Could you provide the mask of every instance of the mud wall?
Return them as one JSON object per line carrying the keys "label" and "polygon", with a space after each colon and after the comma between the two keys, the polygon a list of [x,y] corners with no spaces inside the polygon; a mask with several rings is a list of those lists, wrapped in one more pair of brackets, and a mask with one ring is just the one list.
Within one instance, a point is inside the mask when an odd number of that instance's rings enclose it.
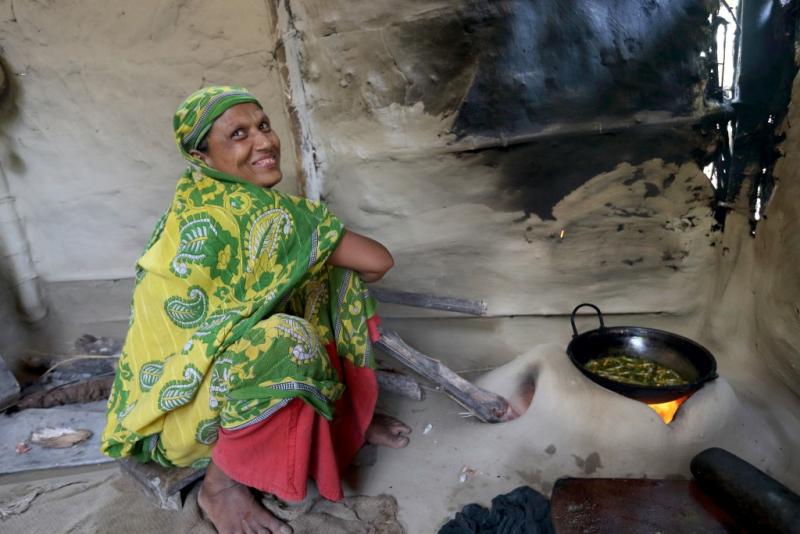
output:
{"label": "mud wall", "polygon": [[[206,0],[167,2],[148,0],[137,2],[112,1],[95,4],[76,2],[16,2],[1,0],[0,5],[0,46],[10,71],[12,107],[0,118],[1,160],[28,234],[38,273],[48,281],[103,280],[130,277],[133,264],[158,216],[168,205],[176,180],[184,166],[172,140],[171,117],[182,98],[201,86],[216,83],[236,83],[247,86],[265,101],[291,155],[293,150],[284,111],[283,89],[272,56],[275,41],[269,11],[264,1],[246,0],[223,3]],[[294,190],[293,169],[290,163],[283,188]]]}
{"label": "mud wall", "polygon": [[796,394],[800,395],[800,206],[797,201],[800,196],[800,122],[800,78],[795,78],[789,112],[782,128],[786,136],[781,146],[782,157],[776,164],[774,174],[777,181],[770,202],[766,207],[765,216],[758,224],[754,241],[754,262],[751,275],[755,304],[754,315],[757,353],[763,360]]}
{"label": "mud wall", "polygon": [[0,55],[9,71],[10,87],[0,114],[0,160],[28,239],[37,274],[43,279],[49,308],[40,342],[64,340],[66,349],[83,331],[123,336],[133,265],[159,215],[167,208],[183,164],[172,139],[171,120],[175,109],[184,97],[201,86],[218,83],[236,83],[248,87],[261,98],[282,138],[285,155],[283,190],[295,193],[294,147],[286,113],[284,91],[274,56],[276,38],[269,4],[256,0],[238,0],[223,3],[210,0],[83,3],[79,2],[25,2],[0,0]]}
{"label": "mud wall", "polygon": [[[610,313],[692,315],[707,302],[718,236],[712,231],[711,187],[697,165],[711,141],[697,124],[711,110],[703,101],[701,51],[708,36],[704,24],[712,2],[621,1],[584,3],[501,1],[368,2],[357,8],[340,0],[255,1],[107,2],[101,6],[0,0],[0,44],[11,72],[13,108],[0,119],[2,162],[27,232],[36,267],[46,283],[51,337],[73,339],[85,331],[107,335],[124,333],[132,265],[157,216],[165,209],[182,164],[172,144],[170,122],[174,108],[189,91],[209,83],[241,83],[262,98],[284,142],[285,162],[295,153],[287,110],[308,141],[313,175],[301,186],[326,200],[349,227],[381,239],[393,251],[398,266],[382,284],[391,288],[484,299],[495,317],[564,315],[578,302],[593,301]],[[410,330],[425,350],[424,329],[412,320],[396,327]],[[384,314],[397,317],[419,315],[414,310],[385,307]],[[289,163],[285,191],[299,187]],[[523,348],[514,345],[502,359]]]}
{"label": "mud wall", "polygon": [[363,9],[348,9],[345,2],[298,0],[291,2],[292,25],[301,37],[306,88],[325,176],[321,194],[352,227],[385,241],[396,256],[397,268],[382,284],[389,287],[487,300],[492,316],[567,314],[575,304],[589,300],[614,313],[691,313],[704,301],[715,242],[710,220],[711,187],[694,158],[710,142],[691,126],[709,109],[703,104],[700,51],[708,38],[705,27],[709,6],[699,2],[634,2],[566,4],[559,2],[408,2],[401,5],[374,3]]}

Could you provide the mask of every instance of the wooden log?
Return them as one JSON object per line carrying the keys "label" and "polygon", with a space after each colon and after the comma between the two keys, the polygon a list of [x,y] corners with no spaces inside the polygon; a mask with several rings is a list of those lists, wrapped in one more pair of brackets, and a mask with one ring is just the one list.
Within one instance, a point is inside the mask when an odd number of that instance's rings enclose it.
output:
{"label": "wooden log", "polygon": [[748,532],[778,532],[795,533],[800,532],[800,497],[790,489],[751,464],[724,449],[714,447],[704,450],[692,459],[690,468],[692,473],[703,491],[739,520],[737,524]]}
{"label": "wooden log", "polygon": [[376,374],[378,385],[381,391],[398,395],[417,401],[421,401],[424,397],[424,393],[418,382],[407,376],[399,373],[377,370]]}
{"label": "wooden log", "polygon": [[14,404],[21,409],[34,408],[46,408],[69,404],[84,403],[107,399],[111,389],[118,357],[112,356],[80,355],[61,359],[49,358],[48,363],[49,371],[33,384],[23,389],[20,397]]}
{"label": "wooden log", "polygon": [[15,403],[19,409],[37,408],[46,408],[69,404],[83,403],[107,399],[109,395],[114,378],[114,374],[108,374],[104,376],[97,376],[65,383],[58,383],[28,388],[24,391],[22,396]]}
{"label": "wooden log", "polygon": [[370,287],[369,291],[380,302],[447,311],[479,316],[485,316],[487,309],[486,302],[464,299],[438,296],[434,295],[399,291],[374,288]]}
{"label": "wooden log", "polygon": [[167,468],[153,462],[142,463],[130,458],[126,458],[119,461],[120,469],[130,476],[146,494],[153,498],[160,508],[171,510],[181,510],[183,505],[182,491],[204,476],[206,469],[200,470],[189,468]]}
{"label": "wooden log", "polygon": [[18,382],[7,366],[3,358],[0,355],[0,410],[3,410],[14,404],[20,393],[20,386]]}
{"label": "wooden log", "polygon": [[483,389],[462,378],[439,361],[429,357],[417,351],[405,343],[398,334],[392,331],[381,329],[381,338],[376,345],[411,369],[440,387],[446,394],[473,414],[480,420],[487,423],[495,423],[509,420],[512,414],[509,404],[503,397]]}

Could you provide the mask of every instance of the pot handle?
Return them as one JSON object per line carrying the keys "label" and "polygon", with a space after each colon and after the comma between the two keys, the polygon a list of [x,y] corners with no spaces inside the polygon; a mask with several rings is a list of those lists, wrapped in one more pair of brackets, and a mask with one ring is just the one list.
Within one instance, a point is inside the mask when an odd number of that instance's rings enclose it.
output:
{"label": "pot handle", "polygon": [[600,329],[604,329],[605,327],[602,313],[598,307],[590,303],[582,303],[574,308],[571,315],[571,324],[573,331],[573,337],[579,336],[575,323],[575,317],[579,309],[583,307],[588,306],[592,308],[596,311],[600,325]]}

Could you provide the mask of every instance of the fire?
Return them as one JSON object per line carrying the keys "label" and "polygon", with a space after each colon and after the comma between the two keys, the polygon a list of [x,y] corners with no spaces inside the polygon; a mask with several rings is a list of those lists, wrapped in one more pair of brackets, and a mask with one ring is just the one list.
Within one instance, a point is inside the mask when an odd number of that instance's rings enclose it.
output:
{"label": "fire", "polygon": [[671,423],[678,409],[689,397],[688,394],[687,396],[671,401],[663,403],[651,404],[647,405],[656,412],[661,418],[665,424]]}

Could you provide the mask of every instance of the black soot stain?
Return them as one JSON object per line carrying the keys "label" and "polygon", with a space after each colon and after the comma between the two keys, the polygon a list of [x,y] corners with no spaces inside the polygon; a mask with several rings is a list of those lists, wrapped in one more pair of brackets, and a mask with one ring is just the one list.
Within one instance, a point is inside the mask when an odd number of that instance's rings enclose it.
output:
{"label": "black soot stain", "polygon": [[[451,129],[459,138],[469,136],[494,139],[506,147],[480,150],[486,164],[501,173],[501,195],[487,202],[497,211],[523,211],[523,220],[534,214],[544,220],[554,220],[553,208],[560,200],[593,177],[628,161],[632,166],[656,157],[668,162],[682,163],[694,157],[710,141],[701,139],[688,128],[635,124],[614,133],[603,132],[600,125],[642,112],[663,112],[674,118],[694,113],[694,99],[708,69],[699,53],[706,48],[711,37],[707,20],[714,3],[691,0],[658,1],[624,0],[588,0],[580,2],[513,0],[468,2],[469,8],[458,10],[466,39],[456,25],[442,25],[440,34],[446,38],[424,37],[425,47],[413,46],[413,58],[449,46],[449,36],[453,33],[456,52],[442,52],[462,65],[474,51],[478,62]],[[407,94],[448,93],[424,80],[413,80]],[[434,69],[462,81],[469,69],[450,67],[446,61]],[[549,127],[562,126],[566,133],[573,125],[584,125],[580,132],[557,136],[541,134]],[[443,97],[425,104],[435,110],[448,110],[452,100]],[[640,171],[633,175],[634,183],[644,176]],[[587,131],[585,125],[596,123],[598,128]],[[481,42],[480,48],[471,48],[470,42]],[[457,82],[448,89],[456,94]],[[437,29],[427,25],[428,33]]]}
{"label": "black soot stain", "polygon": [[644,198],[648,198],[657,196],[660,194],[660,190],[658,186],[650,182],[645,182],[645,191]]}
{"label": "black soot stain", "polygon": [[586,458],[585,463],[583,467],[585,474],[591,474],[595,473],[598,469],[603,467],[600,457],[598,452],[593,452]]}
{"label": "black soot stain", "polygon": [[623,181],[623,185],[629,186],[634,184],[639,181],[643,180],[645,177],[643,169],[636,169],[633,175],[629,178]]}
{"label": "black soot stain", "polygon": [[[576,136],[566,136],[521,144],[504,148],[494,148],[478,151],[477,163],[488,167],[501,174],[499,186],[504,195],[499,195],[496,201],[498,210],[524,211],[523,220],[534,214],[544,220],[554,220],[553,209],[564,197],[597,175],[611,171],[623,162],[635,166],[654,158],[660,158],[666,162],[682,163],[691,159],[691,152],[697,141],[692,133],[661,127],[642,127],[613,133]],[[645,178],[644,172],[638,168],[625,183],[633,184]]]}
{"label": "black soot stain", "polygon": [[[706,66],[699,52],[706,49],[710,34],[708,18],[714,3],[694,0],[659,1],[654,10],[640,0],[585,0],[581,2],[513,0],[479,1],[460,11],[464,31],[481,43],[477,69],[454,123],[453,131],[458,135],[514,134],[539,129],[545,125],[560,122],[589,122],[593,116],[620,117],[644,110],[667,111],[673,116],[691,113],[697,88],[706,75]],[[463,37],[443,26],[425,28],[452,37],[456,50],[462,47]],[[412,39],[430,41],[429,52],[438,50],[439,42],[426,36]],[[454,54],[444,49],[442,55]]]}
{"label": "black soot stain", "polygon": [[639,257],[637,258],[632,260],[630,259],[622,260],[622,264],[623,263],[629,266],[632,266],[638,263],[642,263],[645,259],[643,257]]}

